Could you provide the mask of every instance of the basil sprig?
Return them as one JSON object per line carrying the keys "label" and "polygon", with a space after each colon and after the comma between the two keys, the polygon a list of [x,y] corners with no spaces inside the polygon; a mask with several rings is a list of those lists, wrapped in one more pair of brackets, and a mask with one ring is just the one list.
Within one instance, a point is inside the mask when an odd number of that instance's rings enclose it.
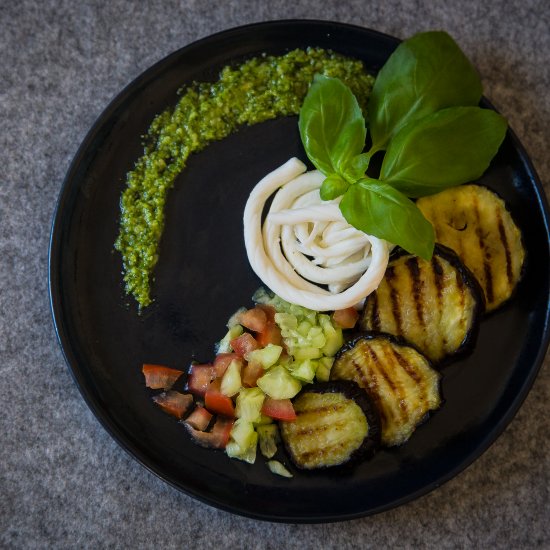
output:
{"label": "basil sprig", "polygon": [[[302,141],[308,158],[326,177],[321,188],[321,198],[326,201],[344,195],[339,206],[348,223],[367,233],[391,242],[425,259],[431,259],[435,240],[433,227],[409,198],[421,197],[478,178],[486,170],[504,138],[507,125],[506,120],[494,111],[477,107],[481,94],[481,83],[475,70],[450,36],[443,32],[429,32],[416,35],[401,44],[390,57],[377,77],[368,106],[369,126],[372,144],[370,151],[364,152],[367,131],[362,111],[352,92],[339,79],[316,75],[300,111],[299,126]],[[383,150],[385,154],[378,179],[365,176],[373,153]]]}

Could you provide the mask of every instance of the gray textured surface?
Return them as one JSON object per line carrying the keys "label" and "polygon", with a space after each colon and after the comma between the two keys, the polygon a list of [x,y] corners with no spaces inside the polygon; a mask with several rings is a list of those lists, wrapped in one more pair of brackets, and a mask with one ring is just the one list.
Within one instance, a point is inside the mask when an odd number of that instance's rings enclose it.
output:
{"label": "gray textured surface", "polygon": [[216,31],[254,21],[287,18],[317,18],[351,22],[403,37],[420,30],[443,28],[452,34],[481,71],[486,94],[507,117],[527,149],[548,193],[550,189],[550,67],[550,4],[545,0],[430,2],[342,0],[335,2],[273,0],[265,3],[234,0],[229,2],[151,0],[147,6],[122,0],[73,2],[3,0],[0,4],[0,310],[0,372],[2,376],[0,428],[0,547],[24,548],[225,546],[229,548],[400,547],[550,547],[550,438],[549,434],[550,368],[548,357],[523,408],[498,441],[471,467],[438,490],[414,502],[378,516],[339,524],[304,526],[259,523],[210,508],[171,489],[127,456],[101,427],[82,400],[63,361],[50,320],[47,292],[47,249],[51,216],[64,174],[87,130],[113,95],[148,66],[179,47]]}

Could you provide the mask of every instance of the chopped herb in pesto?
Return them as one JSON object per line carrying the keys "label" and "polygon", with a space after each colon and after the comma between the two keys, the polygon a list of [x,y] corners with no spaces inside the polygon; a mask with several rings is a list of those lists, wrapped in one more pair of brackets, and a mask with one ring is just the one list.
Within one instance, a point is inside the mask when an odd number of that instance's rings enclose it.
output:
{"label": "chopped herb in pesto", "polygon": [[362,63],[322,49],[310,48],[306,50],[294,50],[282,56],[260,56],[235,67],[228,66],[223,69],[218,80],[212,83],[195,83],[183,89],[181,97],[173,110],[167,110],[156,117],[149,128],[143,156],[137,161],[134,170],[127,174],[127,186],[122,195],[120,229],[115,248],[122,254],[126,291],[135,297],[141,308],[151,304],[150,288],[153,270],[158,260],[158,248],[164,225],[164,209],[167,193],[177,176],[184,168],[190,154],[201,150],[211,142],[222,139],[244,125],[251,125],[282,116],[297,115],[315,73],[339,78],[350,87],[364,111],[374,78],[367,74]]}

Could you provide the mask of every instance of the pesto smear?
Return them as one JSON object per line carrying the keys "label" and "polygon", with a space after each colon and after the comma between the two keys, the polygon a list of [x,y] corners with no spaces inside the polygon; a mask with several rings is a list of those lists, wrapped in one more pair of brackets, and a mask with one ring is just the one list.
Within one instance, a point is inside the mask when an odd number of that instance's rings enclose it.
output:
{"label": "pesto smear", "polygon": [[251,59],[235,67],[228,66],[223,69],[218,80],[212,83],[195,83],[184,89],[175,108],[167,110],[156,117],[149,128],[143,155],[136,163],[134,170],[127,174],[127,186],[122,195],[120,228],[115,248],[122,254],[126,291],[133,295],[141,308],[151,304],[150,287],[154,268],[158,259],[158,248],[164,225],[164,209],[167,193],[177,176],[184,168],[190,154],[199,151],[212,142],[226,137],[243,125],[251,125],[282,116],[297,115],[315,73],[338,78],[350,87],[364,111],[374,80],[367,72],[361,62],[321,49],[308,48],[307,50],[294,50],[282,56],[263,56]]}

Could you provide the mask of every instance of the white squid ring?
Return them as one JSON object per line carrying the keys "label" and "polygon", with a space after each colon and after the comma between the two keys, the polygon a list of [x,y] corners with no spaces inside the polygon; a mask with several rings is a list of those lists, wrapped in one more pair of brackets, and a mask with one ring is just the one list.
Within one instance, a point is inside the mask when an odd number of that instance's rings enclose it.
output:
{"label": "white squid ring", "polygon": [[[349,225],[344,218],[338,206],[338,201],[322,201],[319,196],[319,189],[324,177],[319,171],[306,172],[306,165],[296,158],[291,159],[264,177],[253,189],[246,204],[243,220],[245,245],[250,265],[261,280],[275,293],[289,302],[318,311],[325,311],[342,309],[356,305],[377,288],[386,270],[389,254],[388,244],[383,240],[365,234]],[[262,229],[262,215],[266,202],[277,191],[275,195]],[[328,290],[320,287],[313,283],[328,285]]]}

